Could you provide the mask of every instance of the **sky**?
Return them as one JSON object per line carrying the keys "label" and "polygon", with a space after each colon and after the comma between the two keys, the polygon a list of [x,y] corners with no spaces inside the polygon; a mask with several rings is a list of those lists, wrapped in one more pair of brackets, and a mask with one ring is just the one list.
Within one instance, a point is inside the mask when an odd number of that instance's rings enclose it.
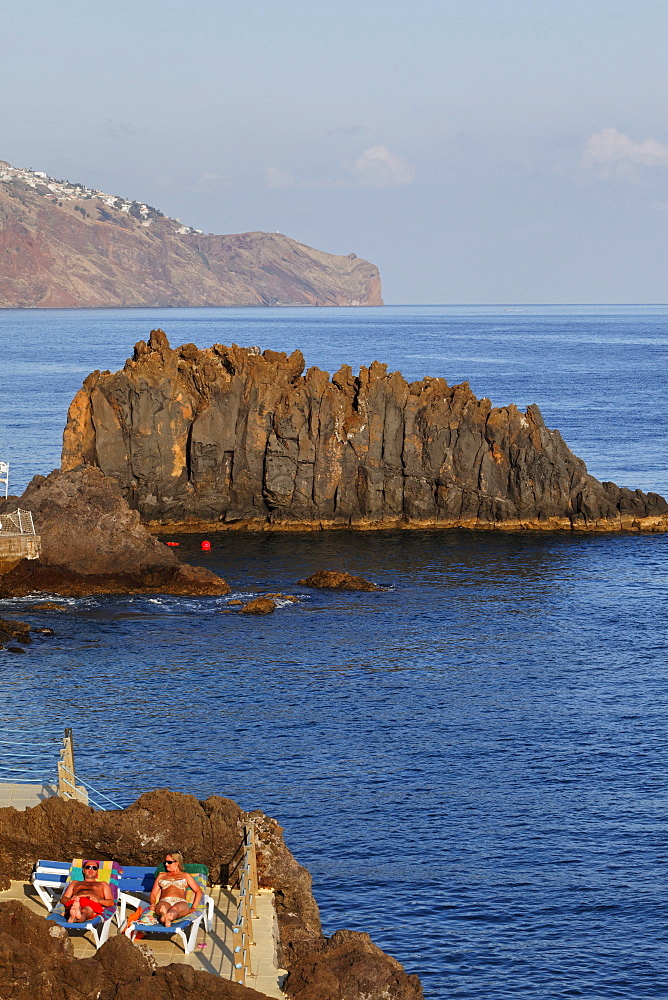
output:
{"label": "sky", "polygon": [[387,304],[668,302],[667,232],[668,226],[668,4],[663,0],[211,0],[34,0],[30,5],[4,1],[0,34],[0,159],[141,201],[206,232],[278,231],[327,252],[357,254],[379,265]]}

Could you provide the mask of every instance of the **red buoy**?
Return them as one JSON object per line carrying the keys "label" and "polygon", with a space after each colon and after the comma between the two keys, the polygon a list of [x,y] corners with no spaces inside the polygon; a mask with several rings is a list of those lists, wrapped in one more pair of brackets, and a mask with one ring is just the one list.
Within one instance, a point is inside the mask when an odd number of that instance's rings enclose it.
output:
{"label": "red buoy", "polygon": [[201,543],[201,549],[205,551],[209,551],[211,549],[211,545],[210,541],[204,539]]}
{"label": "red buoy", "polygon": [[175,547],[179,546],[180,543],[173,541],[169,541],[165,543],[165,544],[170,547]]}

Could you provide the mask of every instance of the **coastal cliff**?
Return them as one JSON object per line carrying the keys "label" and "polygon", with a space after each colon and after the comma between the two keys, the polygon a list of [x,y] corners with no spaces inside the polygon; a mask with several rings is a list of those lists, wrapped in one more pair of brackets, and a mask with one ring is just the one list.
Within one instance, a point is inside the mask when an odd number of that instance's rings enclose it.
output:
{"label": "coastal cliff", "polygon": [[254,232],[228,235],[207,234],[167,217],[153,207],[65,181],[57,181],[43,173],[13,167],[0,160],[0,308],[174,306],[261,306],[286,305],[353,306],[382,305],[380,278],[377,267],[352,253],[344,256],[324,253],[277,233]]}
{"label": "coastal cliff", "polygon": [[596,481],[555,430],[546,428],[537,406],[493,408],[487,399],[478,400],[466,383],[452,387],[439,377],[410,382],[376,361],[356,375],[345,365],[332,377],[314,367],[305,372],[302,355],[218,345],[202,351],[191,343],[171,350],[164,332],[157,330],[139,344],[121,372],[92,372],[72,402],[64,434],[62,470],[93,464],[115,479],[130,505],[152,526],[268,529],[416,527],[456,527],[499,529],[668,530],[668,503],[660,496]]}

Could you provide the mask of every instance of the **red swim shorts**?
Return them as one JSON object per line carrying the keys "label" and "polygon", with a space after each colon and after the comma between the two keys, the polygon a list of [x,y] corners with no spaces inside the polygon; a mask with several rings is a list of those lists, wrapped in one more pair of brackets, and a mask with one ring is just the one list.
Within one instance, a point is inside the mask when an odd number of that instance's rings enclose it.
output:
{"label": "red swim shorts", "polygon": [[[78,898],[78,901],[82,909],[87,906],[91,908],[96,915],[102,914],[105,908],[99,899],[90,897],[83,896]],[[68,912],[75,900],[69,900],[63,904]]]}

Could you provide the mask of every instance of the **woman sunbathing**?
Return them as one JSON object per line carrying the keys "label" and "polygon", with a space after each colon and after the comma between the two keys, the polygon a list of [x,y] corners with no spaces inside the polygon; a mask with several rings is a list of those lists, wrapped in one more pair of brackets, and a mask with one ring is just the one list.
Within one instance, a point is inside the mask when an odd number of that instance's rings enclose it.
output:
{"label": "woman sunbathing", "polygon": [[[202,896],[202,891],[191,875],[183,870],[183,855],[177,851],[173,851],[166,854],[164,863],[166,871],[157,875],[151,892],[150,903],[157,919],[166,927],[170,927],[173,921],[182,919],[187,915],[195,912]],[[186,888],[192,889],[195,895],[191,906],[186,899]]]}
{"label": "woman sunbathing", "polygon": [[108,882],[97,882],[99,866],[97,861],[85,860],[82,865],[84,880],[70,882],[62,895],[61,900],[68,914],[68,923],[83,923],[102,913],[106,907],[116,905]]}

